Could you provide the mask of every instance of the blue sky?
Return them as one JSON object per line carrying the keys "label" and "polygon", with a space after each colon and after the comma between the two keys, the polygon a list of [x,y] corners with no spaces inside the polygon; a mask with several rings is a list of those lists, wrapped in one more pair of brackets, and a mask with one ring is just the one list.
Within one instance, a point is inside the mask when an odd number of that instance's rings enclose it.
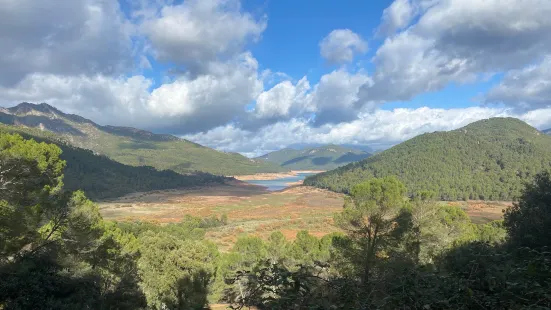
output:
{"label": "blue sky", "polygon": [[66,3],[47,1],[38,5],[31,0],[12,1],[0,8],[0,17],[6,26],[0,32],[0,106],[12,106],[22,101],[47,102],[64,111],[81,115],[101,124],[130,126],[177,135],[220,150],[240,152],[251,156],[297,144],[326,143],[390,146],[427,131],[454,129],[483,118],[504,116],[517,117],[540,129],[551,127],[551,19],[551,0],[433,0],[337,1],[169,0],[112,1],[76,0]]}

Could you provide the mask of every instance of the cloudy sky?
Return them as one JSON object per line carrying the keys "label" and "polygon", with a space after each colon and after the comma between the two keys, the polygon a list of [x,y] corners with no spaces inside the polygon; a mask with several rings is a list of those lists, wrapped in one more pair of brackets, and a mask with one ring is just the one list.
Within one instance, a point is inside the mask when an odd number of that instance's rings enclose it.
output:
{"label": "cloudy sky", "polygon": [[454,129],[476,120],[497,116],[519,117],[541,130],[551,126],[551,0],[407,0],[347,1],[345,6],[340,1],[246,0],[0,0],[0,106],[12,106],[23,101],[48,103],[66,112],[78,114],[102,124],[131,126],[177,135],[218,149],[254,155],[299,143],[329,143],[389,146],[424,132]]}

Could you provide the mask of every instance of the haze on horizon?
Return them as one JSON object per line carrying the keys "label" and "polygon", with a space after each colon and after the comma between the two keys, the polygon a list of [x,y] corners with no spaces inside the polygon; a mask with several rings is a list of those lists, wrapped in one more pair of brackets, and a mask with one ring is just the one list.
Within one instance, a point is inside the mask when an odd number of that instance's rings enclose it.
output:
{"label": "haze on horizon", "polygon": [[517,117],[542,130],[551,126],[551,0],[430,0],[354,1],[345,6],[336,2],[206,0],[104,1],[89,0],[57,1],[0,0],[0,106],[9,107],[23,101],[48,103],[65,112],[77,114],[101,124],[129,126],[178,135],[198,143],[219,149],[253,156],[297,144],[345,144],[388,146],[425,132],[454,129],[480,119],[498,116]]}

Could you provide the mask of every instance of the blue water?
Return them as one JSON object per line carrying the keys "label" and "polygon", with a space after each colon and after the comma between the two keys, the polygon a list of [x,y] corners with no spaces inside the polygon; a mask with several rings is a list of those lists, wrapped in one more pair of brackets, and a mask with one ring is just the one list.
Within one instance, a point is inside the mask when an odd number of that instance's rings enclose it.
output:
{"label": "blue water", "polygon": [[282,178],[271,180],[245,180],[245,182],[266,187],[269,191],[276,191],[284,189],[288,187],[287,183],[297,182],[304,179],[308,176],[315,174],[316,173],[299,173],[295,176]]}

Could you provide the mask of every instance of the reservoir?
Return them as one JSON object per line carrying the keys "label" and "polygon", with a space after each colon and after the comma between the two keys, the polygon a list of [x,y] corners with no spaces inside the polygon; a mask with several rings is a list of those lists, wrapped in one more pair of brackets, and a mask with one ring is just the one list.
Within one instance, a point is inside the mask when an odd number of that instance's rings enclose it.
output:
{"label": "reservoir", "polygon": [[252,184],[266,187],[269,191],[276,191],[284,189],[288,187],[288,183],[292,183],[297,182],[304,180],[308,176],[316,174],[314,173],[308,173],[297,173],[297,175],[280,178],[269,180],[242,180],[245,182]]}

